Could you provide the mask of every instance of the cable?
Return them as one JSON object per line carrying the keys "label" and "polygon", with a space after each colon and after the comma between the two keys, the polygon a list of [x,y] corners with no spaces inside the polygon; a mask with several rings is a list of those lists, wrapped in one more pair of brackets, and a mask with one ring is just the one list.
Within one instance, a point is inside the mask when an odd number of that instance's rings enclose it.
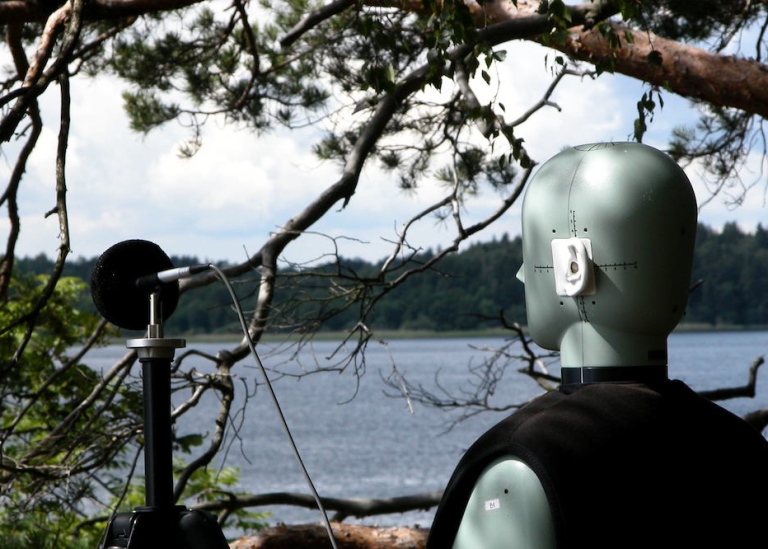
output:
{"label": "cable", "polygon": [[208,267],[215,271],[226,287],[232,299],[242,330],[247,341],[252,355],[264,378],[265,385],[278,415],[279,420],[284,431],[307,484],[322,515],[323,522],[333,549],[338,549],[336,544],[331,525],[321,499],[307,470],[286,420],[266,370],[256,351],[251,337],[237,296],[226,275],[215,265],[209,263]]}

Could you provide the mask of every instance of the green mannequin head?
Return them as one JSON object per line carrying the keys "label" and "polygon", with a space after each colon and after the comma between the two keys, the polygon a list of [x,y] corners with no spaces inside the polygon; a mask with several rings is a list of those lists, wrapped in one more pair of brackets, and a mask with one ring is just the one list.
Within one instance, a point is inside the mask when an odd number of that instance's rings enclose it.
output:
{"label": "green mannequin head", "polygon": [[689,289],[697,216],[696,200],[688,178],[672,159],[656,149],[637,143],[599,143],[579,146],[564,150],[542,165],[529,184],[522,207],[522,229],[524,264],[518,276],[524,281],[529,330],[534,341],[545,349],[560,350],[562,367],[581,367],[666,365],[666,339],[684,314]]}

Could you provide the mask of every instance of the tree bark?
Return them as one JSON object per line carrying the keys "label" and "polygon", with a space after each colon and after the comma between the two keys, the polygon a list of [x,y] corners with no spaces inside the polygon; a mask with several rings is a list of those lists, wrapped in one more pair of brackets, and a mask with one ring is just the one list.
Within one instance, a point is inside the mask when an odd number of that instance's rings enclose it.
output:
{"label": "tree bark", "polygon": [[[377,527],[334,523],[332,527],[338,549],[423,549],[426,545],[428,530],[420,528],[398,527]],[[231,543],[229,549],[293,549],[297,548],[308,549],[329,549],[331,545],[324,528],[320,525],[281,525],[262,531],[252,536],[245,536]]]}
{"label": "tree bark", "polygon": [[[551,43],[546,45],[577,59],[595,64],[613,62],[613,71],[667,90],[684,97],[701,100],[720,107],[736,108],[764,118],[768,117],[768,66],[754,60],[722,55],[682,43],[666,39],[649,32],[635,30],[623,25],[613,24],[613,30],[620,39],[620,48],[612,48],[607,39],[596,28],[586,28],[578,16],[573,18],[580,24],[570,29],[570,34],[564,44]],[[529,0],[518,0],[516,6],[507,0],[484,2],[480,8],[492,22],[541,17],[536,12],[540,3]],[[651,62],[648,57],[651,52],[660,54],[661,64]],[[572,8],[586,13],[583,6]]]}
{"label": "tree bark", "polygon": [[[768,118],[768,67],[756,61],[716,54],[697,48],[662,38],[651,33],[642,32],[615,25],[614,29],[621,41],[620,49],[612,49],[605,38],[597,30],[575,31],[561,49],[574,58],[593,63],[613,59],[615,72],[667,89],[681,96],[701,100],[717,106],[733,108]],[[661,64],[650,63],[648,57],[653,51],[661,55]],[[632,44],[627,43],[625,33],[632,36]]]}

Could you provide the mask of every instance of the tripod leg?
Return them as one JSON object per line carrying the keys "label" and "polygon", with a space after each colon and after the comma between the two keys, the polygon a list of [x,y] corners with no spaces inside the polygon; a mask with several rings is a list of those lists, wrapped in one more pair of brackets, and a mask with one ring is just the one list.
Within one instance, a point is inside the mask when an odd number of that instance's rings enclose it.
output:
{"label": "tripod leg", "polygon": [[179,527],[184,545],[185,549],[229,549],[229,545],[226,540],[215,516],[205,512],[197,510],[187,510],[182,513],[179,522]]}
{"label": "tripod leg", "polygon": [[100,545],[100,549],[230,549],[215,516],[198,510],[176,509],[169,513],[141,507],[132,513],[120,513],[113,518],[109,525],[104,542]]}
{"label": "tripod leg", "polygon": [[130,536],[133,529],[133,525],[134,517],[132,513],[121,513],[114,516],[110,521],[102,544],[100,545],[99,549],[120,549],[128,547]]}
{"label": "tripod leg", "polygon": [[108,527],[106,539],[100,547],[104,549],[185,549],[182,543],[177,524],[179,518],[178,511],[174,509],[160,511],[155,509],[145,507],[138,508],[131,513],[121,513],[115,516]]}

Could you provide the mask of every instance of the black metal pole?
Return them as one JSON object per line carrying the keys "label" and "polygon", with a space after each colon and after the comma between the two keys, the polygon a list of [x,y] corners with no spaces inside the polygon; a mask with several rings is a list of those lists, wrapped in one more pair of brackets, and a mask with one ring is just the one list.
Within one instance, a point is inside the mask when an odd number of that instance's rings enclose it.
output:
{"label": "black metal pole", "polygon": [[172,437],[171,422],[171,399],[170,374],[171,360],[163,358],[145,358],[139,360],[142,364],[144,408],[145,446],[145,473],[146,505],[151,508],[166,509],[173,507]]}
{"label": "black metal pole", "polygon": [[175,349],[186,346],[183,339],[166,339],[163,333],[160,295],[157,291],[150,294],[150,319],[146,338],[129,340],[126,347],[136,349],[142,366],[144,409],[145,449],[145,495],[147,508],[167,511],[174,507],[173,492],[171,406],[171,364],[175,354]]}

